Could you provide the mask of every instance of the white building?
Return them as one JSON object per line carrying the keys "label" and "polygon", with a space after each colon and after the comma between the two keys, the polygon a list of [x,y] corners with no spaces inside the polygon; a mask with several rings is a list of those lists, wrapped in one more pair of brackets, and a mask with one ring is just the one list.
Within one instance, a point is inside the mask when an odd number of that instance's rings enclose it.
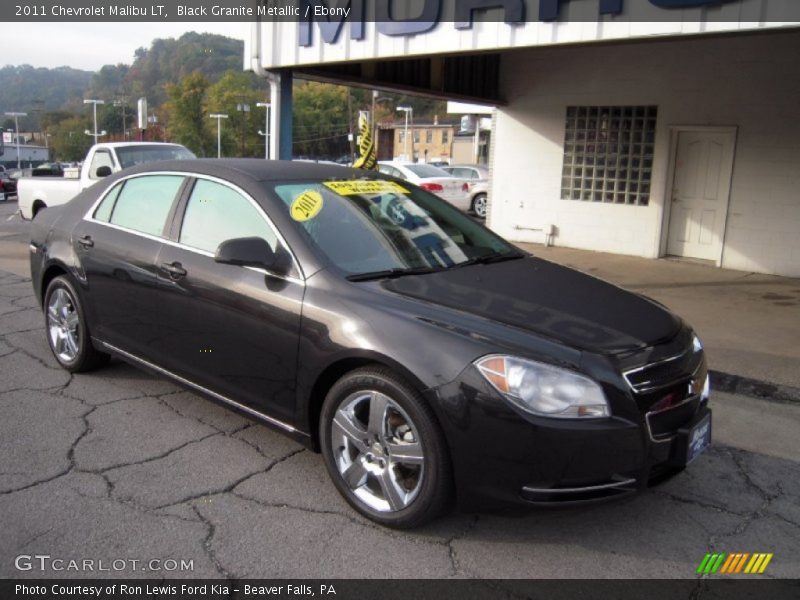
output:
{"label": "white building", "polygon": [[[276,111],[273,124],[286,147],[291,74],[376,88],[414,90],[426,94],[496,105],[490,162],[493,175],[488,226],[514,241],[542,242],[549,230],[556,245],[656,258],[667,254],[705,260],[722,267],[800,277],[800,13],[800,3],[762,0],[632,0],[604,3],[622,9],[622,13],[598,17],[599,0],[515,0],[482,3],[506,6],[506,10],[476,11],[473,25],[458,29],[448,16],[456,5],[478,5],[475,0],[443,0],[442,21],[381,23],[353,21],[321,24],[267,23],[254,27],[253,39],[246,46],[245,67],[274,75],[274,105],[283,104],[283,117]],[[535,20],[540,8],[562,7],[558,21]],[[525,5],[525,22],[505,23],[519,18],[514,9]],[[677,10],[667,6],[691,6],[707,7]]]}

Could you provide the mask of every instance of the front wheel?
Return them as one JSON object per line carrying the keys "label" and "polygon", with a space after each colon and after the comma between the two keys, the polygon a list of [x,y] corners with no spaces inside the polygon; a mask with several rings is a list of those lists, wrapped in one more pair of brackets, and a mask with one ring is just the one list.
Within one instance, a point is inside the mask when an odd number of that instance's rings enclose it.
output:
{"label": "front wheel", "polygon": [[488,199],[486,194],[481,193],[475,196],[473,200],[472,207],[473,212],[481,219],[485,219],[487,215],[488,203]]}
{"label": "front wheel", "polygon": [[415,390],[389,370],[378,368],[365,368],[347,374],[332,387],[325,400],[321,414],[320,441],[327,469],[338,491],[356,510],[377,523],[396,528],[410,528],[418,526],[438,516],[449,502],[451,494],[451,467],[444,439],[432,410]]}
{"label": "front wheel", "polygon": [[55,358],[62,367],[71,372],[82,372],[95,369],[107,363],[109,356],[96,350],[90,340],[84,311],[75,288],[66,276],[58,276],[50,282],[45,293],[44,306],[48,342]]}

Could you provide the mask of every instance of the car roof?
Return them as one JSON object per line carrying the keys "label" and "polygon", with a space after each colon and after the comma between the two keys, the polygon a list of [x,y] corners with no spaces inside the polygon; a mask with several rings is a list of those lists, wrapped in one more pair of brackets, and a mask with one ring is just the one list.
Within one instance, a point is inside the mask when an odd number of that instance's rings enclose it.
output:
{"label": "car roof", "polygon": [[181,144],[164,142],[150,142],[144,141],[140,142],[101,142],[97,145],[104,147],[109,147],[113,148],[124,147],[151,146],[181,146]]}
{"label": "car roof", "polygon": [[336,165],[289,161],[268,161],[264,159],[239,159],[203,159],[160,161],[136,166],[126,170],[127,174],[167,171],[191,172],[228,179],[243,175],[255,181],[279,181],[313,179],[341,179],[386,178],[376,171],[365,170]]}

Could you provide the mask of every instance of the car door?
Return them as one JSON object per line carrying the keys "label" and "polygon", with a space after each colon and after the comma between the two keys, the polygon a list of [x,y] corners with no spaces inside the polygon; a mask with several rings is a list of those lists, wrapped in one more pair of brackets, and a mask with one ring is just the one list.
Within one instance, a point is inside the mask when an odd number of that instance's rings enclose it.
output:
{"label": "car door", "polygon": [[162,316],[156,299],[159,285],[155,262],[165,238],[180,191],[186,180],[185,176],[170,174],[137,175],[114,185],[73,230],[72,242],[86,279],[87,310],[93,336],[137,357],[155,360],[160,338],[163,334]]}
{"label": "car door", "polygon": [[165,368],[198,385],[286,422],[292,422],[295,410],[295,377],[302,301],[305,287],[295,264],[289,277],[273,276],[263,270],[214,262],[214,253],[221,242],[231,239],[258,236],[266,240],[274,250],[283,243],[261,207],[243,191],[221,181],[197,178],[178,210],[180,216],[171,235],[175,243],[164,245],[158,258],[163,304],[168,323],[164,342]]}

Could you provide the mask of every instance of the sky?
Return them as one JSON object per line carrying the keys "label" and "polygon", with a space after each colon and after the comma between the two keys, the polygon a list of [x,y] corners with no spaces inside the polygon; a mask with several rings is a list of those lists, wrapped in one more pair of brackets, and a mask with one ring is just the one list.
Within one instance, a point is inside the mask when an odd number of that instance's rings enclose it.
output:
{"label": "sky", "polygon": [[69,66],[74,68],[94,71],[106,64],[132,64],[135,50],[140,47],[149,47],[153,39],[160,38],[179,37],[187,31],[215,33],[243,40],[250,32],[250,23],[193,23],[173,22],[166,23],[18,23],[3,28],[3,49],[0,53],[0,66],[8,64],[14,65],[29,64],[35,67],[49,67]]}

